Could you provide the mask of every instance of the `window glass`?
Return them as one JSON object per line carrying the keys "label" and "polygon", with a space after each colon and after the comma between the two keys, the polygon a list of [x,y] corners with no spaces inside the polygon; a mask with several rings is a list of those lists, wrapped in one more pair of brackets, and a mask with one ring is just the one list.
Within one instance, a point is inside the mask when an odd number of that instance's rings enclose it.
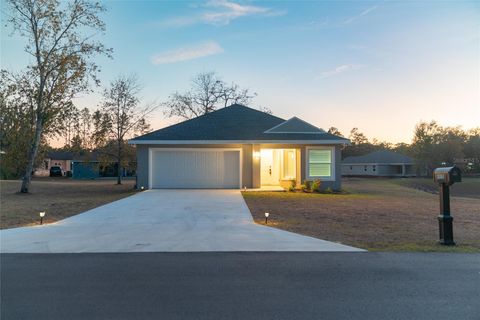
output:
{"label": "window glass", "polygon": [[309,150],[308,154],[309,170],[309,177],[331,177],[332,154],[331,150]]}

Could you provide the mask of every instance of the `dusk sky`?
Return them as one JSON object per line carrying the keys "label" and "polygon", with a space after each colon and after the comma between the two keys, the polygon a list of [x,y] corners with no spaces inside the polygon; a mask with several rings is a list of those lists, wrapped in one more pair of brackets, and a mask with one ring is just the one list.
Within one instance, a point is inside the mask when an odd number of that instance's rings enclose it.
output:
{"label": "dusk sky", "polygon": [[[187,90],[191,79],[198,72],[215,71],[227,82],[234,82],[259,94],[251,105],[268,107],[276,115],[287,119],[296,116],[324,129],[334,126],[347,135],[352,127],[357,127],[369,137],[392,142],[410,142],[415,124],[422,120],[436,120],[443,126],[461,125],[465,129],[480,126],[480,1],[450,1],[304,1],[205,1],[108,1],[103,16],[107,26],[106,34],[99,38],[114,49],[114,59],[100,58],[96,62],[103,68],[100,78],[104,86],[118,74],[137,74],[143,84],[142,101],[165,101],[171,92]],[[16,35],[9,38],[10,28],[5,26],[4,4],[2,5],[1,66],[11,71],[22,70],[29,58],[23,50],[24,40]],[[100,100],[98,92],[78,98],[79,107],[96,108]],[[179,119],[165,119],[160,109],[150,120],[155,130],[175,122]]]}

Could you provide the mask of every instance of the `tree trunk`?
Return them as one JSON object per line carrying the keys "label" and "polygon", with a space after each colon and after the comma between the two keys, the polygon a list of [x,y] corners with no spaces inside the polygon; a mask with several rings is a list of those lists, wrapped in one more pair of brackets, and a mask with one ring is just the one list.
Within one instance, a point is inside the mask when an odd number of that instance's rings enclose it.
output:
{"label": "tree trunk", "polygon": [[117,185],[121,185],[122,184],[121,180],[122,172],[122,164],[121,166],[122,160],[122,150],[121,143],[119,143],[118,146],[118,154],[117,158],[118,162],[117,169]]}
{"label": "tree trunk", "polygon": [[117,178],[117,184],[120,185],[122,184],[121,179],[122,174],[122,170],[121,161],[118,161],[118,165]]}
{"label": "tree trunk", "polygon": [[40,143],[43,129],[43,121],[41,117],[38,117],[37,119],[34,139],[30,149],[28,161],[24,176],[23,176],[21,189],[20,190],[21,193],[28,193],[30,185],[32,173],[34,166]]}

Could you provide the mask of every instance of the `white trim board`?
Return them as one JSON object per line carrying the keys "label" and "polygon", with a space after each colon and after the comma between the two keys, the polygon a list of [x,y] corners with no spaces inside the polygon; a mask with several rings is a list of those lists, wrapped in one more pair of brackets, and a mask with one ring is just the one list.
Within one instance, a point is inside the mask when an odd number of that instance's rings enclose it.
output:
{"label": "white trim board", "polygon": [[297,145],[295,144],[304,145],[350,145],[350,140],[129,140],[127,144],[137,144],[141,145],[145,144],[156,145],[183,145],[197,145],[234,144],[284,144]]}

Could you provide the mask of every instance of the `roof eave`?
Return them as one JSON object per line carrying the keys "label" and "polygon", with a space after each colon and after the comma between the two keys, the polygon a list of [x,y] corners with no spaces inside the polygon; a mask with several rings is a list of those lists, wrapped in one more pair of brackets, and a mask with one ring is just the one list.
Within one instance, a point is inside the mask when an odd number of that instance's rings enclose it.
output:
{"label": "roof eave", "polygon": [[216,144],[289,144],[322,145],[350,145],[350,140],[283,140],[137,140],[133,139],[128,141],[128,144],[139,145],[151,144],[152,145],[164,145],[187,144],[197,145]]}

